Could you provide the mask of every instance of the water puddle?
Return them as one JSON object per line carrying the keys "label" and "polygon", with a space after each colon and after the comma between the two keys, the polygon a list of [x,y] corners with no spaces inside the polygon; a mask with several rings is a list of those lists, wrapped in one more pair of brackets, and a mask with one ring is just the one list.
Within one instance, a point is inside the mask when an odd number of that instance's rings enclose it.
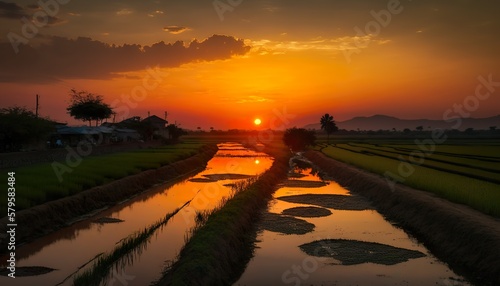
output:
{"label": "water puddle", "polygon": [[236,285],[470,285],[462,277],[458,276],[429,252],[426,248],[403,231],[384,219],[364,198],[352,195],[347,190],[333,181],[321,179],[309,169],[301,169],[290,175],[288,180],[275,193],[269,207],[268,213],[264,215],[257,238],[255,253]]}
{"label": "water puddle", "polygon": [[[97,215],[17,248],[16,255],[18,269],[27,271],[39,269],[48,270],[43,275],[19,277],[15,279],[0,276],[0,284],[5,285],[72,285],[74,275],[92,266],[93,262],[88,262],[113,249],[131,234],[142,230],[188,202],[190,202],[154,233],[140,249],[121,263],[120,267],[113,269],[107,281],[108,285],[123,285],[146,285],[159,278],[166,262],[175,259],[180,249],[184,244],[187,233],[195,224],[196,212],[212,209],[220,203],[222,199],[232,194],[231,185],[242,180],[262,173],[272,165],[272,158],[263,153],[251,151],[236,143],[228,143],[218,145],[221,150],[209,161],[205,170],[184,179],[180,182],[173,184],[156,186],[147,192],[119,205],[106,210]],[[5,262],[4,256],[0,260]]]}

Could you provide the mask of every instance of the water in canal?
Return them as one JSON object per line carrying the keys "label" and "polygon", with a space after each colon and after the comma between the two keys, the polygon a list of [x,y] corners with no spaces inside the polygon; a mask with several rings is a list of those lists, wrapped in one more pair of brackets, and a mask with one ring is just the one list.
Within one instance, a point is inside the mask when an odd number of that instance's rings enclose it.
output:
{"label": "water in canal", "polygon": [[[186,235],[195,224],[195,215],[197,211],[210,210],[219,204],[223,198],[229,196],[231,192],[230,184],[262,173],[270,167],[273,159],[265,154],[249,150],[236,143],[218,144],[219,149],[215,156],[209,161],[206,168],[177,183],[157,186],[129,201],[106,210],[95,216],[53,233],[18,248],[16,252],[18,262],[17,267],[41,266],[57,270],[38,276],[12,278],[0,277],[0,285],[71,285],[75,275],[91,266],[92,262],[84,265],[100,254],[108,252],[130,235],[145,228],[186,203],[191,201],[154,234],[142,248],[113,271],[107,281],[107,285],[147,285],[159,278],[166,263],[175,259],[179,251],[184,244]],[[122,220],[117,223],[102,223],[101,218]]]}
{"label": "water in canal", "polygon": [[[333,181],[323,180],[311,173],[311,169],[296,171],[290,179],[275,193],[268,210],[272,219],[278,219],[269,225],[266,213],[258,234],[255,252],[244,273],[235,285],[448,285],[469,285],[463,278],[457,275],[435,257],[421,244],[402,230],[394,226],[369,205],[365,207],[359,205],[358,200],[345,189]],[[287,224],[293,225],[293,221],[289,223],[290,217],[300,219],[312,228],[307,233],[291,234],[282,228]],[[309,207],[322,216],[311,217],[306,214],[288,215],[288,221],[279,215],[297,207]],[[307,252],[305,246],[314,241],[320,241],[312,252]],[[328,195],[326,196],[312,196],[315,200],[304,200],[303,196],[296,196],[306,194]],[[326,199],[331,194],[337,201],[330,205]],[[408,254],[414,257],[404,261],[400,258]],[[292,232],[298,231],[292,228]]]}

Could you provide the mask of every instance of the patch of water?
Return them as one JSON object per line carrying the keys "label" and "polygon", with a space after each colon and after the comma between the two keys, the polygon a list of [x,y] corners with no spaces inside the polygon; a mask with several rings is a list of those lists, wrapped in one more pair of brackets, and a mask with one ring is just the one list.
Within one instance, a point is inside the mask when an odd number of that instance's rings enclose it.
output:
{"label": "patch of water", "polygon": [[[235,285],[469,285],[463,278],[455,274],[443,263],[436,258],[421,244],[402,230],[394,226],[375,210],[348,210],[328,208],[331,212],[329,216],[317,217],[296,217],[315,225],[314,231],[301,235],[276,233],[266,230],[259,230],[254,256],[248,264],[243,274]],[[377,243],[398,248],[421,252],[424,256],[393,265],[384,265],[372,263],[364,263],[353,265],[342,265],[341,261],[329,257],[311,256],[302,251],[299,246],[319,240],[325,239],[348,240]],[[318,205],[286,202],[279,197],[309,194],[334,195],[352,196],[348,190],[342,187],[333,181],[326,181],[328,185],[316,188],[302,187],[282,187],[276,191],[268,209],[270,213],[280,214],[285,210],[290,208],[311,206],[318,207]],[[313,175],[309,169],[301,171],[301,175],[290,176],[289,180],[321,181],[320,177]],[[363,247],[361,242],[358,247]]]}
{"label": "patch of water", "polygon": [[37,276],[12,278],[0,277],[0,284],[5,285],[65,285],[71,285],[73,280],[72,275],[91,266],[92,262],[80,270],[80,267],[98,255],[110,251],[129,235],[145,228],[179,207],[191,200],[191,203],[170,219],[168,223],[157,232],[137,255],[130,256],[123,266],[112,272],[108,285],[122,285],[119,281],[125,282],[129,285],[147,285],[159,277],[166,261],[174,259],[183,245],[186,232],[194,226],[194,218],[197,211],[209,210],[218,205],[224,197],[230,196],[231,188],[227,186],[241,180],[215,176],[216,180],[201,183],[189,181],[191,179],[220,174],[227,175],[247,175],[254,176],[262,173],[272,165],[272,158],[264,154],[251,151],[236,143],[219,144],[220,149],[228,149],[227,145],[237,150],[220,150],[208,163],[206,169],[177,183],[157,186],[127,202],[108,209],[95,216],[53,233],[17,248],[17,267],[41,266],[57,269],[49,273]]}

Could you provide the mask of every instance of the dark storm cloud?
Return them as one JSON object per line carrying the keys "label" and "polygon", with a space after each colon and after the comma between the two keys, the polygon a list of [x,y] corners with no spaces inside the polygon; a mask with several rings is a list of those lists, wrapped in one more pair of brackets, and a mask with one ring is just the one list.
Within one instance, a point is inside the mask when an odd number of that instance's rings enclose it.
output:
{"label": "dark storm cloud", "polygon": [[[36,11],[43,10],[38,5],[34,4],[28,5],[24,8],[15,3],[11,3],[0,1],[0,18],[13,19],[19,19],[26,18],[32,20],[33,15]],[[47,19],[47,26],[51,26],[63,23],[67,22],[66,21],[57,17],[45,14]]]}
{"label": "dark storm cloud", "polygon": [[210,61],[230,58],[235,55],[243,55],[249,51],[250,47],[245,45],[243,41],[230,36],[214,35],[200,42],[195,40],[187,45],[180,41],[168,44],[161,42],[149,46],[131,45],[116,46],[93,40],[89,38],[80,37],[75,40],[62,37],[49,37],[49,42],[34,47],[26,45],[21,46],[20,52],[15,54],[10,43],[0,43],[0,82],[49,82],[61,79],[79,78],[90,79],[110,79],[119,73],[144,69],[148,66],[175,67],[188,63],[198,61]]}
{"label": "dark storm cloud", "polygon": [[23,17],[23,16],[27,16],[27,14],[23,8],[15,3],[9,3],[1,1],[0,2],[0,17],[2,18],[15,19],[19,19]]}

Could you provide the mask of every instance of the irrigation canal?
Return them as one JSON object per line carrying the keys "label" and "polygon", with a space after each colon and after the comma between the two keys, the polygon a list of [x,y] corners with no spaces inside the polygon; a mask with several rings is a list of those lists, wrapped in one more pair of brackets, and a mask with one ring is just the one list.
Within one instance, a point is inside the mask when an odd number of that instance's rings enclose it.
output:
{"label": "irrigation canal", "polygon": [[175,259],[179,251],[184,244],[186,235],[195,224],[196,212],[210,210],[217,206],[224,197],[228,197],[232,193],[231,185],[246,178],[260,174],[271,167],[273,159],[265,154],[246,149],[242,145],[235,143],[218,144],[219,150],[209,162],[204,170],[173,184],[159,185],[130,200],[101,212],[93,216],[20,247],[16,248],[17,267],[44,267],[55,270],[42,275],[12,278],[0,276],[0,285],[72,285],[74,277],[91,267],[96,259],[114,249],[127,237],[151,225],[190,201],[162,227],[157,230],[147,242],[120,261],[114,268],[104,282],[108,285],[147,285],[159,278],[166,264]]}
{"label": "irrigation canal", "polygon": [[255,252],[244,273],[235,285],[389,285],[427,285],[446,286],[471,285],[465,280],[456,274],[445,264],[432,255],[425,247],[402,230],[389,222],[380,214],[363,198],[353,195],[346,189],[325,177],[321,179],[317,170],[307,169],[297,169],[289,174],[289,179],[274,194],[268,210],[259,228]]}
{"label": "irrigation canal", "polygon": [[[367,202],[325,177],[317,170],[305,168],[291,170],[289,178],[275,194],[259,228],[255,253],[236,285],[463,285],[470,285],[436,258],[421,244],[406,233],[389,222]],[[148,285],[158,279],[167,264],[176,258],[195,222],[197,212],[212,210],[232,193],[232,185],[247,178],[263,173],[271,166],[273,159],[267,155],[247,149],[236,143],[223,143],[206,168],[176,182],[157,186],[132,199],[105,210],[60,230],[17,248],[17,268],[42,267],[53,270],[41,275],[14,278],[0,277],[0,285],[72,285],[75,277],[92,268],[95,261],[121,244],[128,236],[143,230],[177,209],[183,207],[139,247],[121,259],[100,285]]]}

